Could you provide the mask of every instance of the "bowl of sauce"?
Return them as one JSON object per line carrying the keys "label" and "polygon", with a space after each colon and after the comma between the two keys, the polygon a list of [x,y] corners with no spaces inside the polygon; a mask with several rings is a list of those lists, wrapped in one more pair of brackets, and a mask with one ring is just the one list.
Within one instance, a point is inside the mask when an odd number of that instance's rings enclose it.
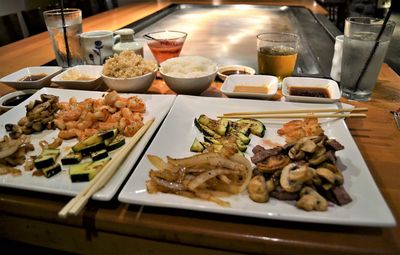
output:
{"label": "bowl of sauce", "polygon": [[329,79],[316,78],[306,77],[288,77],[283,80],[282,85],[282,93],[286,101],[303,102],[328,103],[333,103],[339,101],[341,96],[339,88],[337,82]]}
{"label": "bowl of sauce", "polygon": [[223,81],[229,76],[232,75],[238,74],[249,75],[253,75],[255,74],[255,70],[252,68],[247,66],[241,65],[226,65],[228,66],[223,66],[218,69],[217,74],[219,78]]}
{"label": "bowl of sauce", "polygon": [[9,110],[23,102],[33,95],[37,90],[30,89],[28,90],[21,90],[12,92],[0,97],[0,108],[2,112],[4,112]]}
{"label": "bowl of sauce", "polygon": [[46,86],[50,85],[51,79],[56,75],[62,71],[62,68],[57,66],[35,66],[33,67],[27,67],[19,70],[6,76],[1,78],[0,81],[2,83],[4,83],[12,87],[17,90],[32,89],[39,89]]}
{"label": "bowl of sauce", "polygon": [[277,77],[273,76],[265,75],[251,75],[239,74],[235,74],[227,77],[227,78],[222,85],[221,90],[224,94],[230,97],[252,98],[257,99],[271,99],[276,94],[278,86],[278,81]]}

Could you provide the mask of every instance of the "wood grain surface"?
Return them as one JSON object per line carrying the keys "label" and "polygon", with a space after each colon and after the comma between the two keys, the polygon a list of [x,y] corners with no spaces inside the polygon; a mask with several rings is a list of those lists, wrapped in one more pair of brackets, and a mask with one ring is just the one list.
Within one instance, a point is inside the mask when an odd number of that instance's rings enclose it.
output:
{"label": "wood grain surface", "polygon": [[[239,253],[280,254],[400,254],[400,227],[388,228],[378,228],[337,226],[266,220],[179,210],[136,206],[120,203],[115,199],[109,202],[90,201],[84,211],[79,216],[63,219],[57,218],[57,213],[70,198],[19,190],[0,188],[0,237],[71,252],[87,254],[94,251],[98,254],[126,254],[135,251],[139,254],[157,254],[161,251],[165,254],[235,254]],[[400,78],[389,66],[383,64],[376,88],[369,102],[342,101],[356,106],[369,108],[367,118],[345,120],[369,168],[374,179],[398,222],[400,221],[400,133],[389,111],[400,108]],[[0,48],[0,77],[26,66],[43,65],[54,58],[47,33],[43,33]],[[124,26],[168,5],[171,1],[148,1],[144,3],[137,3],[122,7],[84,19],[84,30],[103,29],[113,30]],[[306,6],[316,12],[324,12],[319,6],[308,0],[296,1],[250,1],[245,3],[258,4],[282,4]],[[148,92],[165,94],[174,93],[158,78]],[[221,83],[215,82],[211,88],[202,94],[204,96],[223,96],[219,90]],[[242,1],[192,1],[198,3],[238,3]],[[4,94],[13,89],[2,84],[0,94]],[[174,1],[180,3],[191,1]]]}

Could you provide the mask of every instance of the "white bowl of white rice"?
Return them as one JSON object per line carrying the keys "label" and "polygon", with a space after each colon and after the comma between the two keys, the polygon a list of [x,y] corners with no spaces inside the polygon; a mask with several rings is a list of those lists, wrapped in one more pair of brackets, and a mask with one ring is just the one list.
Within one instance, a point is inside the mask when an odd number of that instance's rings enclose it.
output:
{"label": "white bowl of white rice", "polygon": [[183,57],[171,58],[161,63],[159,70],[162,77],[171,90],[179,94],[184,94],[197,95],[208,89],[214,80],[217,74],[217,64],[211,60],[207,58],[199,56],[181,56]]}

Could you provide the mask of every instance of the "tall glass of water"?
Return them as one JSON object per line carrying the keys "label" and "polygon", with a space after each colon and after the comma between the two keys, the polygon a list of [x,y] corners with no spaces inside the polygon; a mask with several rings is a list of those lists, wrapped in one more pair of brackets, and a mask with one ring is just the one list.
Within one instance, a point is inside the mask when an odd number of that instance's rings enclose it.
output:
{"label": "tall glass of water", "polygon": [[[79,40],[79,36],[82,32],[82,17],[81,10],[72,8],[66,8],[62,10],[58,9],[46,11],[43,13],[45,21],[52,43],[53,48],[56,58],[58,65],[62,67],[68,67],[78,65],[83,63],[81,54],[80,49]],[[65,15],[62,18],[62,13]]]}
{"label": "tall glass of water", "polygon": [[340,84],[343,96],[349,99],[361,101],[368,101],[376,84],[377,78],[386,54],[395,25],[395,23],[389,20],[378,42],[376,41],[383,25],[383,20],[381,19],[366,17],[348,17],[345,22],[344,40]]}

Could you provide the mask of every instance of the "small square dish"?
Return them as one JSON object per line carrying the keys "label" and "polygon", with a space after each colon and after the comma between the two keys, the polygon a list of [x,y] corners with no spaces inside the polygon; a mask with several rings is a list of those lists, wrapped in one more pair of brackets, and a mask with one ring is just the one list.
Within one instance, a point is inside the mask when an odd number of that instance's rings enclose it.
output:
{"label": "small square dish", "polygon": [[278,81],[277,77],[273,76],[263,75],[245,75],[237,74],[228,76],[221,87],[221,91],[228,96],[231,97],[253,98],[260,99],[270,99],[276,94],[278,87]]}
{"label": "small square dish", "polygon": [[287,77],[283,80],[282,87],[282,93],[286,101],[300,102],[323,103],[332,103],[337,102],[341,98],[341,94],[337,83],[333,80],[320,78],[302,77]]}
{"label": "small square dish", "polygon": [[72,67],[65,71],[52,78],[51,81],[56,84],[63,88],[69,89],[90,90],[94,90],[98,88],[102,83],[102,79],[101,74],[104,66],[96,65],[78,65],[73,67]]}
{"label": "small square dish", "polygon": [[62,71],[62,68],[57,66],[35,66],[33,67],[27,67],[19,70],[0,79],[0,82],[8,85],[18,90],[27,89],[39,89],[46,86],[50,85],[51,78],[58,74],[58,73]]}

